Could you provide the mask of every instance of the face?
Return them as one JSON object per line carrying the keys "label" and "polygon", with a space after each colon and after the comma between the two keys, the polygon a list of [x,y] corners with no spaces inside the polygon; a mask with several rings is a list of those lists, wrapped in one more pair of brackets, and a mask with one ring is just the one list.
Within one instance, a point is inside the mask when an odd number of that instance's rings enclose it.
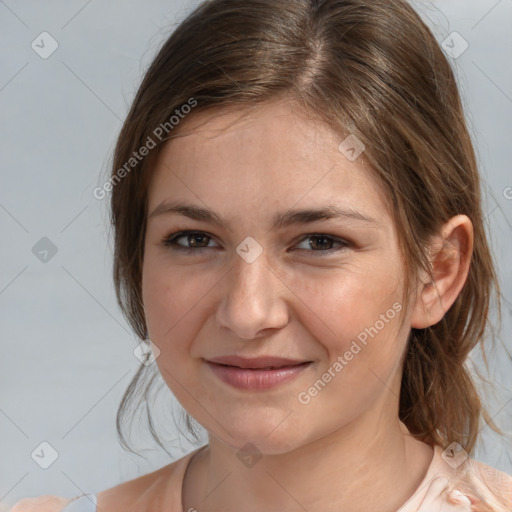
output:
{"label": "face", "polygon": [[337,148],[345,138],[322,123],[303,117],[292,103],[268,103],[255,111],[204,112],[184,120],[182,136],[169,141],[161,154],[148,191],[148,215],[143,268],[143,299],[149,337],[161,352],[156,361],[162,376],[183,407],[217,439],[236,449],[251,441],[264,453],[283,453],[336,433],[380,403],[398,403],[400,363],[410,327],[407,304],[402,304],[403,272],[397,237],[382,191],[362,155],[354,161]]}

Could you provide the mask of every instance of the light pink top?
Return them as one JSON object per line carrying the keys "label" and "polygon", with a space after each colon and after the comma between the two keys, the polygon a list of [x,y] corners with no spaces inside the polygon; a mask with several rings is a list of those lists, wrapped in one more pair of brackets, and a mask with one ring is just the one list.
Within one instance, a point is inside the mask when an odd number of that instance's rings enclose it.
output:
{"label": "light pink top", "polygon": [[[487,465],[464,456],[465,452],[457,452],[435,446],[432,460],[425,476],[412,497],[396,512],[512,512],[512,477]],[[160,475],[165,483],[166,494],[159,502],[170,512],[182,512],[181,498],[183,481],[186,470],[191,459],[202,447],[164,468],[164,474]]]}
{"label": "light pink top", "polygon": [[452,451],[436,445],[434,449],[434,455],[431,463],[424,478],[413,495],[397,512],[442,512],[450,510],[464,512],[512,512],[512,476],[470,458],[464,458],[463,451],[457,454]]}
{"label": "light pink top", "polygon": [[[397,512],[512,512],[512,476],[469,458],[461,451],[446,449],[436,446],[433,457],[426,474],[415,492]],[[91,494],[79,497],[67,502],[67,508],[45,508],[40,506],[50,502],[41,498],[13,509],[12,512],[35,512],[60,510],[68,512],[94,512],[116,510],[144,512],[163,510],[170,512],[183,512],[181,499],[184,476],[191,458],[203,447],[192,452],[175,462],[156,471],[102,492],[97,495]],[[64,498],[50,497],[57,503]]]}

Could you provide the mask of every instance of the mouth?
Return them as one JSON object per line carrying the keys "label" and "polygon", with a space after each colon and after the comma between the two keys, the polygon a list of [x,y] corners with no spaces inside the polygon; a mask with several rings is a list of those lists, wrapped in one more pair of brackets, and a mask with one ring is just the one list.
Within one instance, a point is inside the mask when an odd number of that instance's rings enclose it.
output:
{"label": "mouth", "polygon": [[274,388],[294,378],[311,365],[313,361],[296,360],[273,357],[245,358],[234,356],[225,356],[218,358],[213,358],[205,361],[214,374],[222,381],[227,384],[238,389],[253,390],[262,390]]}
{"label": "mouth", "polygon": [[241,368],[241,369],[264,370],[281,368],[295,366],[311,361],[298,360],[286,358],[268,356],[253,358],[248,358],[237,356],[224,356],[222,357],[207,359],[208,362],[221,365]]}

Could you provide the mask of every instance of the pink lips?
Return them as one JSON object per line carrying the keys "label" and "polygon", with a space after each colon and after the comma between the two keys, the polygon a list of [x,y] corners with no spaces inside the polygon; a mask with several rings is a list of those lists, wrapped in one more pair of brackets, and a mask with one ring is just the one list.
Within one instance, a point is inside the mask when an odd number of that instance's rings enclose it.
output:
{"label": "pink lips", "polygon": [[312,361],[302,361],[272,357],[244,358],[236,356],[225,356],[206,360],[206,362],[213,372],[218,377],[224,382],[238,389],[255,390],[263,390],[272,388],[292,379],[310,365]]}

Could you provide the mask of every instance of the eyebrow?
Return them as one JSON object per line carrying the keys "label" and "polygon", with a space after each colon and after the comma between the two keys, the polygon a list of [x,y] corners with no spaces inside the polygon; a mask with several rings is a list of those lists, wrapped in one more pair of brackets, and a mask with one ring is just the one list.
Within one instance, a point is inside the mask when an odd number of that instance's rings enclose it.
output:
{"label": "eyebrow", "polygon": [[[377,225],[381,224],[379,221],[356,210],[350,207],[344,208],[334,205],[328,205],[321,208],[315,208],[295,210],[289,210],[275,214],[272,221],[272,228],[274,230],[294,225],[312,223],[321,220],[341,218],[345,218],[364,222]],[[172,214],[184,216],[194,220],[205,222],[226,229],[230,229],[230,224],[225,220],[210,209],[182,202],[172,202],[164,201],[157,206],[147,218],[152,218],[164,214]]]}

